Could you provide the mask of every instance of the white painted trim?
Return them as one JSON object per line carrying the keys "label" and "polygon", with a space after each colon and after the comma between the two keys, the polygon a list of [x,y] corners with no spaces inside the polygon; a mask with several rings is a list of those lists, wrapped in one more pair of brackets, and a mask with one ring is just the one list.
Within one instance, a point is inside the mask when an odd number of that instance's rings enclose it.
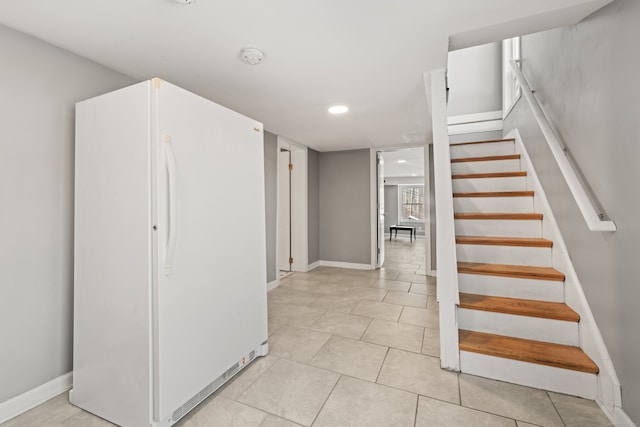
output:
{"label": "white painted trim", "polygon": [[497,120],[502,120],[503,116],[501,109],[496,111],[493,111],[463,115],[452,116],[448,116],[447,122],[449,126],[450,125],[464,124]]}
{"label": "white painted trim", "polygon": [[594,361],[600,368],[597,385],[597,403],[602,407],[605,413],[616,426],[614,418],[616,413],[623,413],[622,408],[621,386],[611,359],[588,302],[577,274],[571,261],[566,244],[533,164],[517,128],[512,131],[507,136],[515,139],[516,151],[520,153],[525,168],[528,172],[532,188],[536,192],[535,201],[541,205],[536,210],[542,210],[543,216],[545,237],[554,241],[553,256],[553,266],[565,273],[565,302],[580,315],[580,335],[581,347]]}
{"label": "white painted trim", "polygon": [[277,279],[271,282],[267,283],[267,292],[272,290],[278,287],[280,283],[279,280],[280,279]]}
{"label": "white painted trim", "polygon": [[437,270],[430,270],[428,274],[427,275],[431,277],[437,277]]}
{"label": "white painted trim", "polygon": [[474,133],[488,132],[493,131],[499,131],[503,130],[503,121],[501,117],[499,120],[495,120],[479,122],[469,123],[450,125],[448,127],[448,135],[456,135]]}
{"label": "white painted trim", "polygon": [[436,248],[438,268],[438,293],[440,328],[440,359],[442,368],[456,371],[460,371],[460,356],[458,338],[458,326],[456,312],[456,307],[459,302],[453,207],[452,179],[449,140],[447,126],[446,86],[446,70],[444,68],[423,73],[426,95],[431,115],[433,140],[435,189],[436,227]]}
{"label": "white painted trim", "polygon": [[377,268],[377,258],[378,240],[377,236],[378,230],[377,203],[377,151],[381,151],[379,149],[371,148],[370,151],[370,232],[371,240],[370,263],[370,269],[374,269]]}
{"label": "white painted trim", "polygon": [[619,427],[635,427],[637,426],[631,419],[622,409],[618,407],[614,408],[614,412],[612,413],[605,407],[604,407],[600,401],[596,400],[596,402],[604,413],[607,416],[614,426]]}
{"label": "white painted trim", "polygon": [[[306,272],[308,256],[308,193],[307,154],[308,148],[302,144],[284,137],[278,136],[277,143],[277,150],[279,154],[281,149],[286,149],[291,151],[292,161],[294,165],[294,170],[291,177],[291,187],[293,203],[291,207],[292,235],[292,256],[294,259],[292,266],[292,271]],[[280,223],[279,212],[276,212],[277,222],[276,236],[279,236]],[[276,252],[279,257],[279,239],[276,239]],[[279,185],[277,191],[277,197],[280,197]],[[279,161],[280,157],[278,155],[278,171],[280,166]],[[275,262],[279,267],[279,260]]]}
{"label": "white painted trim", "polygon": [[546,141],[579,208],[588,227],[592,231],[602,231],[609,232],[616,231],[616,227],[613,221],[601,219],[584,186],[564,152],[563,145],[551,126],[544,113],[540,105],[537,101],[522,71],[516,62],[512,60],[511,65],[512,71],[515,75],[535,119]]}
{"label": "white painted trim", "polygon": [[[424,151],[424,168],[423,166],[424,175],[425,201],[424,200],[425,220],[424,224],[425,242],[425,270],[433,272],[431,258],[432,260],[431,251],[431,223],[432,219],[431,214],[430,174],[429,151],[429,146],[425,144]],[[430,275],[435,276],[435,273]]]}
{"label": "white painted trim", "polygon": [[54,397],[71,389],[72,385],[72,372],[68,372],[46,383],[32,389],[22,394],[0,404],[0,424],[25,412],[41,404]]}
{"label": "white painted trim", "polygon": [[308,265],[307,268],[307,272],[311,271],[320,266],[320,261],[317,261],[313,263]]}
{"label": "white painted trim", "polygon": [[349,269],[364,270],[373,270],[376,268],[370,264],[352,263],[344,262],[332,261],[318,260],[320,266],[332,267]]}

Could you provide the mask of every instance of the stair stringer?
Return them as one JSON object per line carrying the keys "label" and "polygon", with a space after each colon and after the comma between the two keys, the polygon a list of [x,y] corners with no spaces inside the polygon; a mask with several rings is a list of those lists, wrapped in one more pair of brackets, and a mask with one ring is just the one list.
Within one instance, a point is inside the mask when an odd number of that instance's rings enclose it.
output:
{"label": "stair stringer", "polygon": [[552,266],[565,274],[564,292],[565,296],[565,303],[580,315],[579,332],[580,347],[600,368],[596,383],[597,389],[594,394],[596,401],[611,420],[616,419],[622,411],[621,387],[608,351],[587,300],[577,274],[570,259],[566,245],[543,188],[539,180],[534,166],[523,142],[521,135],[516,128],[510,132],[505,138],[514,138],[516,153],[521,155],[522,169],[527,171],[527,189],[535,191],[534,200],[534,211],[543,213],[542,228],[542,237],[553,241],[552,260]]}

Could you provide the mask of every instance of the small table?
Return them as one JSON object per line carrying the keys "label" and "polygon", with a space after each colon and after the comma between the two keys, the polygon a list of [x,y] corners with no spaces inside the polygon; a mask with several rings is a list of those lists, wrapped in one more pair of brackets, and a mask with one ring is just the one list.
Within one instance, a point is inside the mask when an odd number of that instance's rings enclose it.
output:
{"label": "small table", "polygon": [[397,234],[398,230],[405,231],[409,231],[410,233],[410,242],[411,240],[411,243],[416,236],[415,226],[396,225],[392,225],[389,227],[390,231],[390,241],[391,241],[394,230],[395,232],[395,236],[397,241]]}

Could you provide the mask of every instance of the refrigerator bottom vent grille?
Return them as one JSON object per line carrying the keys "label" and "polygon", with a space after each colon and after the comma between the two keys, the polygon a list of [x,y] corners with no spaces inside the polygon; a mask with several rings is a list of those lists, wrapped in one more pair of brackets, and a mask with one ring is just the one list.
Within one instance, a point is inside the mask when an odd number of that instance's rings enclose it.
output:
{"label": "refrigerator bottom vent grille", "polygon": [[[224,384],[224,383],[239,371],[240,367],[240,363],[236,363],[230,368],[217,378],[175,411],[172,415],[170,422],[173,424],[179,420],[184,416],[192,409],[204,400],[211,394]],[[255,353],[253,351],[249,358],[252,360]]]}

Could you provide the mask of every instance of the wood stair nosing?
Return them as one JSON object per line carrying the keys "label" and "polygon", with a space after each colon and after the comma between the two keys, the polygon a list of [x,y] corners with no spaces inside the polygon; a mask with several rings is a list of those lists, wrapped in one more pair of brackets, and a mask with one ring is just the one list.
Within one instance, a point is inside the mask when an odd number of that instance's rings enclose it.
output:
{"label": "wood stair nosing", "polygon": [[553,247],[553,241],[547,239],[541,238],[511,237],[487,236],[456,236],[456,243],[459,244],[475,245],[498,246],[536,247],[543,248],[549,248]]}
{"label": "wood stair nosing", "polygon": [[456,212],[454,215],[454,219],[469,220],[543,220],[543,214],[537,213],[521,213],[515,212],[511,213],[499,212],[461,212]]}
{"label": "wood stair nosing", "polygon": [[494,178],[500,178],[523,177],[527,177],[527,171],[514,171],[512,172],[502,172],[482,173],[464,174],[460,174],[452,175],[452,179],[471,179]]}
{"label": "wood stair nosing", "polygon": [[492,191],[490,192],[467,192],[453,193],[453,197],[483,198],[496,197],[534,197],[534,191]]}
{"label": "wood stair nosing", "polygon": [[511,154],[507,155],[486,156],[480,157],[458,158],[451,159],[451,163],[475,162],[486,161],[512,160],[519,160],[521,156],[518,154]]}
{"label": "wood stair nosing", "polygon": [[460,301],[459,308],[483,311],[539,318],[571,322],[579,322],[581,316],[564,303],[531,300],[464,293],[459,294]]}
{"label": "wood stair nosing", "polygon": [[510,138],[506,139],[497,139],[491,140],[473,141],[463,142],[453,143],[449,145],[451,146],[474,145],[477,144],[493,143],[502,142],[515,142],[515,138]]}
{"label": "wood stair nosing", "polygon": [[497,264],[466,262],[457,262],[458,273],[517,278],[556,281],[563,282],[566,276],[561,272],[551,267],[525,266],[519,265]]}
{"label": "wood stair nosing", "polygon": [[577,371],[592,374],[598,374],[599,370],[598,366],[578,347],[525,339],[465,330],[459,330],[459,346],[460,350],[521,361]]}

